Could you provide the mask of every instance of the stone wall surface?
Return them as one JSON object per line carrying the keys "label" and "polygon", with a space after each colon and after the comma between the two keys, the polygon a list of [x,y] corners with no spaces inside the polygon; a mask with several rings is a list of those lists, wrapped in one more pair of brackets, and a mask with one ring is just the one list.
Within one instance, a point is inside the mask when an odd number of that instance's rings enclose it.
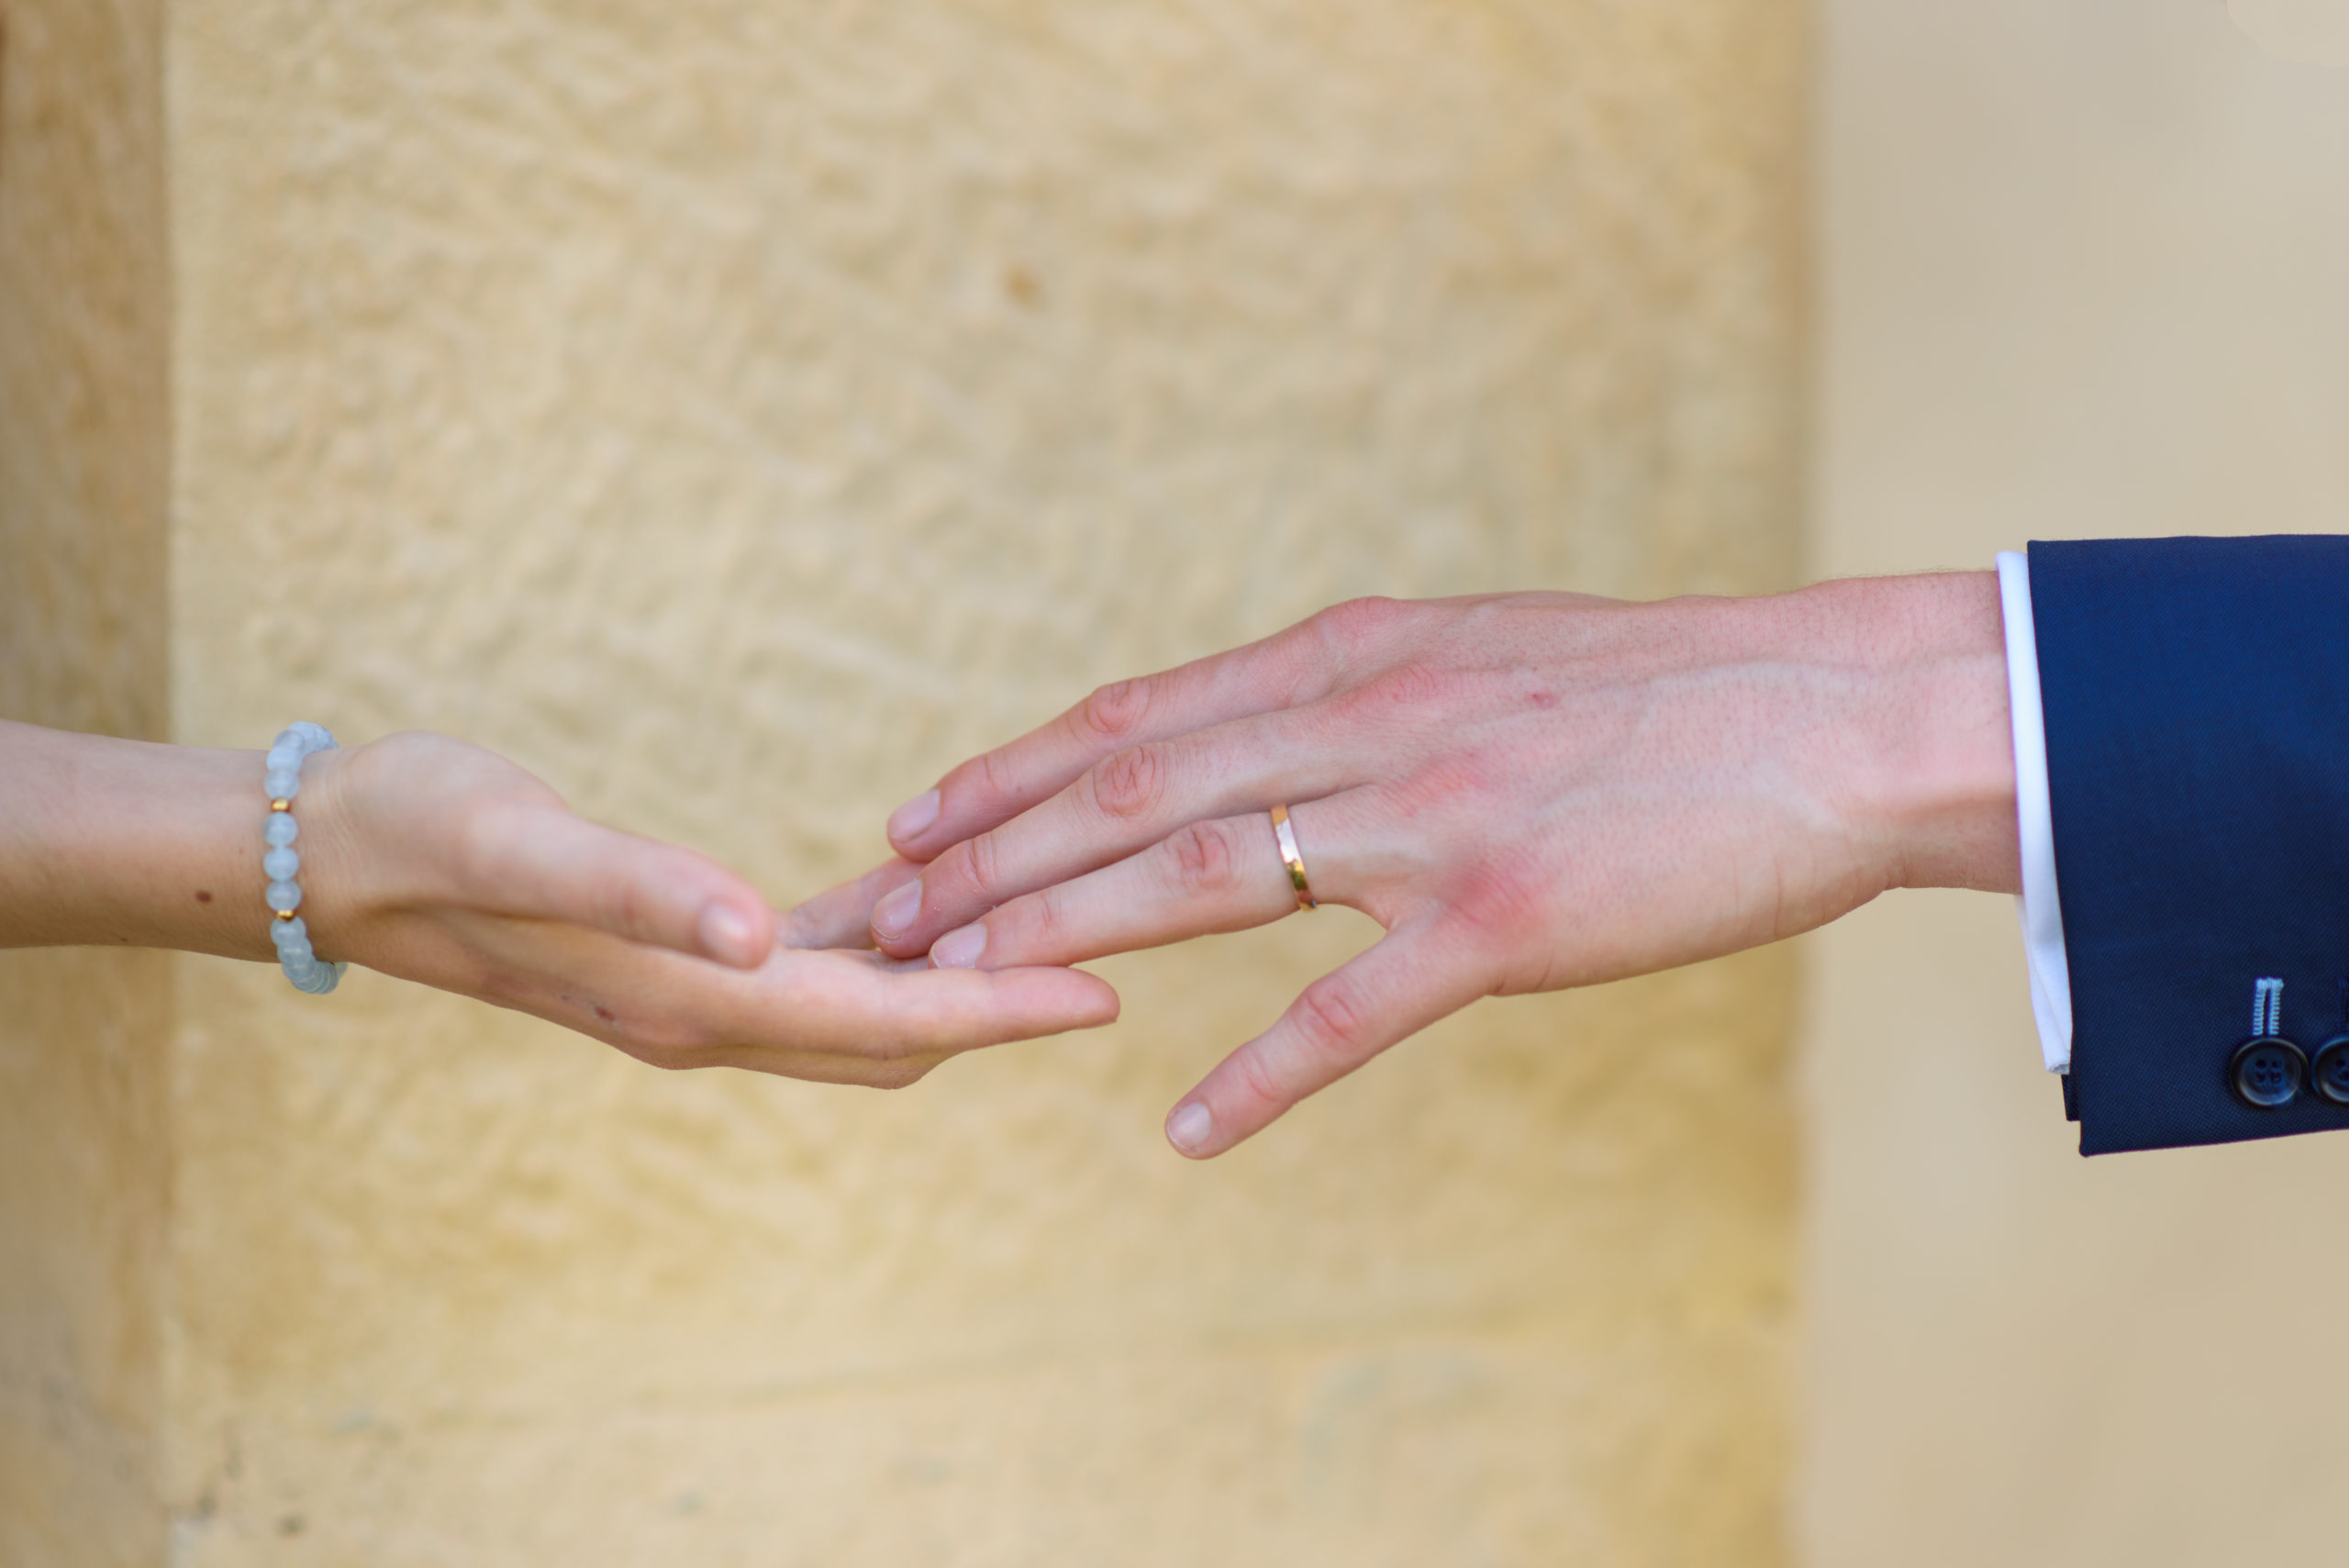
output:
{"label": "stone wall surface", "polygon": [[[15,0],[0,10],[0,718],[157,739],[168,724],[166,609],[166,281],[160,6],[152,0]],[[159,1297],[167,1197],[162,1103],[172,964],[159,952],[87,951],[0,952],[0,1564],[157,1562],[164,1527],[157,1487],[161,1383]]]}
{"label": "stone wall surface", "polygon": [[[964,754],[1046,717],[1096,684],[1265,633],[1346,595],[1555,585],[1631,595],[1778,587],[1796,566],[1803,13],[1791,0],[890,4],[686,0],[172,0],[166,17],[172,230],[170,643],[174,738],[249,746],[299,716],[356,737],[430,726],[507,750],[596,816],[707,848],[788,901],[877,856],[885,812]],[[1371,930],[1340,910],[1101,967],[1127,1000],[1115,1029],[965,1058],[896,1096],[729,1074],[664,1076],[544,1025],[357,973],[329,1002],[297,997],[259,966],[175,961],[163,1485],[178,1563],[1753,1563],[1783,1562],[1794,1161],[1786,1074],[1794,975],[1777,951],[1598,992],[1475,1007],[1208,1167],[1179,1162],[1158,1134],[1172,1097]]]}

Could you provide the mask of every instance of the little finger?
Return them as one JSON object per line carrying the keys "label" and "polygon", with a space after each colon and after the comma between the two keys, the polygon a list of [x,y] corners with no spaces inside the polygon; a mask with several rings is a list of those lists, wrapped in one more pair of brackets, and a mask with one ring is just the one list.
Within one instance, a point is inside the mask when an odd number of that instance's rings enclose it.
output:
{"label": "little finger", "polygon": [[920,875],[921,866],[902,857],[894,856],[868,873],[820,893],[791,909],[782,918],[779,940],[784,946],[797,949],[862,948],[870,945],[870,923],[874,906],[882,896]]}

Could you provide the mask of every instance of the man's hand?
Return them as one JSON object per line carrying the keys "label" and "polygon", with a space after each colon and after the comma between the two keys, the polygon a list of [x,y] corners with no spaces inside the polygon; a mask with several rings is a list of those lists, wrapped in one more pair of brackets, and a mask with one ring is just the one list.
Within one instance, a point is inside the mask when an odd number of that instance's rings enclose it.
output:
{"label": "man's hand", "polygon": [[1170,1115],[1167,1136],[1186,1155],[1218,1154],[1378,1052],[1479,996],[1591,984],[1721,955],[1812,929],[1899,884],[2015,888],[2019,877],[2000,612],[1994,577],[1972,573],[1834,584],[1774,598],[1630,604],[1553,594],[1342,605],[1258,644],[1101,690],[1043,728],[959,767],[890,819],[899,860],[804,907],[797,917],[836,941],[867,913],[879,949],[950,971],[1058,964],[1266,923],[1297,909],[1267,808],[1286,803],[1316,897],[1362,909],[1387,929],[1384,940],[1307,989],[1272,1029],[1230,1054]]}

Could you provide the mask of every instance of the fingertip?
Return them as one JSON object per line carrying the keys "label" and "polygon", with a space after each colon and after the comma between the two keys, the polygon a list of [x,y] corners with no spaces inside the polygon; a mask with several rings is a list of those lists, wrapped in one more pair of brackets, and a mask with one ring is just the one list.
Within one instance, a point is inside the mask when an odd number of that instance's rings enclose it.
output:
{"label": "fingertip", "polygon": [[933,942],[930,951],[930,961],[933,967],[941,969],[975,969],[987,948],[988,933],[984,921],[975,923],[947,932]]}
{"label": "fingertip", "polygon": [[1121,1014],[1121,997],[1107,981],[1082,970],[1065,967],[1030,966],[986,972],[992,984],[1016,987],[1063,1021],[1057,1026],[1063,1029],[1097,1029],[1115,1022]]}
{"label": "fingertip", "polygon": [[923,893],[921,882],[917,878],[891,891],[874,905],[870,916],[870,933],[876,946],[896,957],[916,956],[903,950],[906,937],[919,916]]}
{"label": "fingertip", "polygon": [[939,788],[933,787],[902,805],[887,818],[886,832],[891,843],[904,852],[937,824],[942,810],[942,795]]}
{"label": "fingertip", "polygon": [[697,921],[697,936],[702,953],[717,962],[741,969],[756,969],[762,965],[774,943],[774,915],[763,904],[751,910],[729,900],[716,900],[705,906]]}
{"label": "fingertip", "polygon": [[1211,1109],[1202,1099],[1189,1099],[1178,1106],[1166,1119],[1164,1130],[1168,1142],[1179,1153],[1189,1159],[1199,1160],[1211,1157],[1214,1152],[1215,1122]]}
{"label": "fingertip", "polygon": [[891,890],[918,877],[919,866],[894,853],[890,860],[858,877],[836,885],[796,906],[784,917],[780,940],[796,948],[871,948],[874,944],[871,925],[872,911],[878,899]]}
{"label": "fingertip", "polygon": [[[1097,1015],[1089,1027],[1101,1027],[1116,1022],[1122,1013],[1122,998],[1108,982],[1088,974],[1085,978],[1093,982],[1096,991]],[[1071,971],[1079,974],[1083,971]]]}

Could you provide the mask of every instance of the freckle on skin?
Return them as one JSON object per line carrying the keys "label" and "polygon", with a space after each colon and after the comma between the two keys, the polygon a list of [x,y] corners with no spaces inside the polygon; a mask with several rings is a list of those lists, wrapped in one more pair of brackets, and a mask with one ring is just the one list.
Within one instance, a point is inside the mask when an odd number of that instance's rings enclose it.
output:
{"label": "freckle on skin", "polygon": [[617,1023],[617,1014],[602,1004],[591,1001],[568,993],[562,993],[559,999],[567,1005],[586,1007],[600,1020],[607,1023]]}
{"label": "freckle on skin", "polygon": [[214,900],[211,891],[199,889],[195,895],[197,902],[208,904]]}

